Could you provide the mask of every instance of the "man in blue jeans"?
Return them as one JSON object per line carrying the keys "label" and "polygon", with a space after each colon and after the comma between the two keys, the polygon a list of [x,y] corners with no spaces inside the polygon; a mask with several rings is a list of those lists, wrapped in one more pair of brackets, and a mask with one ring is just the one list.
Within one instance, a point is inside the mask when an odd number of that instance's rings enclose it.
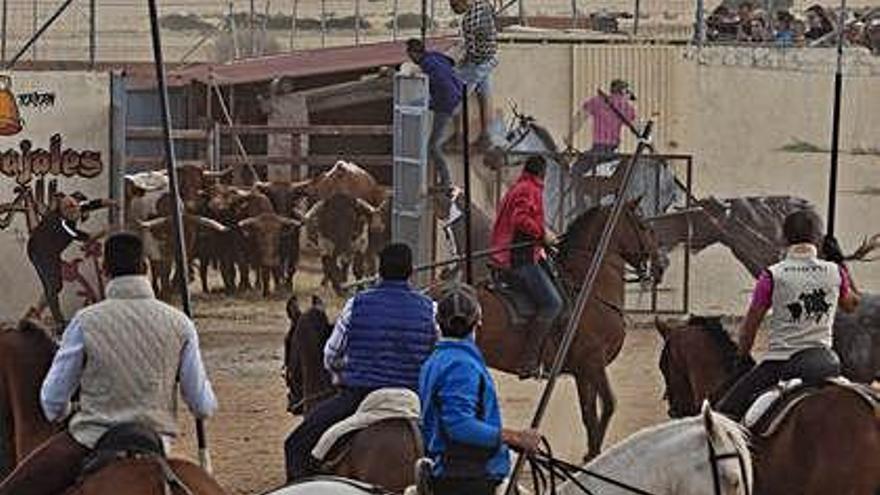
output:
{"label": "man in blue jeans", "polygon": [[480,118],[480,146],[488,146],[488,129],[491,117],[491,73],[497,65],[497,34],[496,15],[493,7],[488,0],[450,0],[450,6],[455,13],[462,16],[460,24],[464,48],[464,54],[457,68],[458,77],[471,89],[475,91],[478,97]]}
{"label": "man in blue jeans", "polygon": [[439,52],[426,50],[421,40],[417,39],[409,39],[407,43],[407,53],[413,62],[419,65],[422,71],[429,78],[430,105],[433,115],[431,132],[428,143],[428,149],[429,155],[434,164],[439,185],[449,192],[451,185],[451,178],[448,166],[441,149],[447,129],[461,101],[463,88],[462,83],[455,74],[453,60],[445,54]]}
{"label": "man in blue jeans", "polygon": [[345,304],[324,350],[324,363],[339,391],[335,396],[319,404],[290,435],[285,442],[286,465],[288,482],[317,473],[316,461],[311,457],[311,451],[325,431],[333,425],[355,413],[363,399],[371,392],[385,387],[402,387],[417,390],[420,367],[430,354],[438,335],[433,301],[410,286],[408,280],[413,271],[411,250],[404,244],[390,244],[380,254],[380,281],[373,287],[356,295]]}
{"label": "man in blue jeans", "polygon": [[447,291],[438,299],[437,320],[442,336],[434,351],[422,367],[419,390],[422,411],[421,424],[427,456],[434,462],[432,476],[433,494],[438,495],[491,495],[510,470],[508,446],[528,452],[536,451],[540,443],[540,434],[534,430],[513,430],[502,427],[499,406],[494,384],[485,362],[474,341],[474,331],[480,327],[481,310],[473,288],[460,284]]}
{"label": "man in blue jeans", "polygon": [[[540,156],[531,156],[527,161],[521,176],[505,195],[500,204],[491,237],[492,264],[499,269],[513,271],[536,307],[536,316],[529,329],[518,372],[521,379],[539,376],[542,344],[562,310],[564,302],[553,280],[545,267],[546,254],[543,246],[556,244],[555,236],[545,228],[543,206],[543,182],[546,166],[544,158]],[[510,249],[511,245],[519,245],[531,241],[533,244]]]}

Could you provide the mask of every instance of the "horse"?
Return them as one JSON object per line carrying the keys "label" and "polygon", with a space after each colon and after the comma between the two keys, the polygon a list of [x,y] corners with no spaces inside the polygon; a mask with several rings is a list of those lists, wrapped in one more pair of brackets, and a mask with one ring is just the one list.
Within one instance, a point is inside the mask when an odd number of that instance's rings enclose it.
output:
{"label": "horse", "polygon": [[32,451],[57,431],[56,427],[45,420],[40,404],[40,386],[50,366],[57,347],[47,328],[32,320],[23,320],[15,327],[0,327],[0,480]]}
{"label": "horse", "polygon": [[[782,225],[786,216],[793,212],[806,209],[815,210],[815,206],[806,199],[790,196],[751,196],[722,199],[711,197],[695,201],[696,208],[655,217],[648,220],[657,235],[662,250],[668,251],[690,239],[689,249],[697,253],[710,246],[719,243],[729,248],[734,256],[756,279],[764,269],[780,260],[783,246]],[[840,356],[844,376],[853,381],[869,383],[880,376],[880,294],[863,293],[861,303],[854,314],[837,313],[834,324],[834,347]],[[871,261],[870,254],[880,247],[880,233],[867,238],[851,253],[844,256],[845,261]]]}
{"label": "horse", "polygon": [[[657,244],[652,232],[637,215],[635,202],[627,202],[613,236],[606,257],[600,269],[593,297],[582,314],[563,371],[573,375],[577,386],[582,417],[588,436],[586,460],[599,454],[603,440],[615,407],[615,399],[607,373],[605,368],[619,355],[625,336],[624,299],[624,271],[627,263],[645,275],[650,261],[653,279],[657,282],[662,275]],[[527,333],[524,328],[515,328],[512,324],[505,303],[483,284],[478,289],[478,297],[483,309],[483,326],[476,336],[477,343],[491,367],[510,373],[515,372]],[[596,207],[585,212],[573,221],[564,235],[557,260],[562,284],[571,298],[582,284],[610,211],[610,207]],[[555,336],[547,339],[543,351],[543,363],[547,365],[555,354],[560,332],[555,332]]]}
{"label": "horse", "polygon": [[[330,455],[332,461],[324,464],[324,469],[330,474],[359,480],[398,494],[414,482],[414,466],[422,454],[422,439],[418,426],[406,419],[390,419],[378,422],[349,436],[346,445],[334,447]],[[288,369],[298,367],[299,373],[291,372],[290,377],[299,376],[301,381],[298,386],[302,394],[302,410],[306,414],[321,401],[334,393],[331,379],[323,364],[323,348],[330,335],[332,327],[320,299],[313,297],[312,306],[301,314],[291,336]]]}
{"label": "horse", "polygon": [[[223,495],[227,493],[210,475],[198,466],[190,462],[177,459],[171,459],[164,461],[148,458],[128,458],[118,460],[86,476],[74,486],[65,491],[63,495],[114,495],[120,493],[120,487],[124,487],[124,494],[129,495]],[[164,462],[170,471],[165,471]]]}
{"label": "horse", "polygon": [[[816,495],[830,493],[853,495],[876,495],[880,489],[880,415],[875,404],[872,409],[860,395],[843,387],[826,385],[794,406],[786,419],[768,436],[753,435],[752,440],[756,458],[755,475],[755,494]],[[670,415],[676,417],[691,414],[702,400],[718,398],[741,374],[736,365],[736,346],[718,319],[696,317],[679,326],[657,320],[656,324],[664,342],[660,366],[666,381],[666,395],[670,405]]]}
{"label": "horse", "polygon": [[[670,421],[641,430],[615,445],[585,466],[574,478],[582,487],[570,481],[558,487],[558,495],[571,495],[583,493],[600,493],[604,495],[622,495],[634,493],[629,488],[612,485],[592,475],[594,473],[656,495],[750,495],[752,491],[752,460],[748,445],[748,435],[743,428],[733,421],[712,410],[705,402],[698,416]],[[638,459],[639,468],[634,470],[633,459]]]}
{"label": "horse", "polygon": [[[520,164],[531,154],[541,154],[547,160],[544,196],[544,209],[548,224],[558,231],[564,230],[567,224],[578,216],[577,188],[571,186],[576,178],[570,174],[567,154],[574,158],[576,154],[560,149],[549,131],[532,116],[520,113],[514,105],[507,129],[492,128],[490,132],[490,146],[483,163],[493,168]],[[667,161],[651,156],[643,156],[637,161],[633,175],[625,196],[625,200],[636,200],[643,216],[652,217],[664,213],[681,198],[685,191],[676,178]],[[621,158],[612,158],[607,163],[598,164],[580,178],[584,181],[591,205],[608,204],[608,200],[615,195],[622,178],[624,167],[620,166]],[[590,155],[582,154],[579,159],[591,159]]]}

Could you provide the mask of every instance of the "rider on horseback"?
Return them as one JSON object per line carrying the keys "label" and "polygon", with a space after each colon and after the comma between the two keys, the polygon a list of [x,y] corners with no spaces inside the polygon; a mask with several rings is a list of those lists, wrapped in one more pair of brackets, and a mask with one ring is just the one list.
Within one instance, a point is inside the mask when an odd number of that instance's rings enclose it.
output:
{"label": "rider on horseback", "polygon": [[440,298],[437,310],[437,320],[443,337],[422,369],[419,390],[422,407],[422,426],[427,454],[433,461],[433,494],[438,495],[457,494],[480,495],[494,493],[497,485],[508,475],[510,464],[506,444],[529,452],[537,450],[541,437],[536,430],[519,431],[502,428],[498,402],[493,381],[482,356],[474,341],[474,332],[481,323],[481,309],[473,289],[468,286],[457,286]]}
{"label": "rider on horseback", "polygon": [[[788,215],[784,221],[783,233],[789,247],[784,259],[768,268],[759,277],[746,318],[740,330],[739,351],[740,362],[751,362],[750,354],[757,331],[767,312],[771,309],[768,350],[760,364],[737,381],[718,404],[718,410],[738,419],[743,417],[751,404],[763,392],[781,380],[800,378],[807,382],[839,374],[839,360],[832,348],[832,327],[838,306],[846,312],[854,311],[860,298],[852,289],[848,273],[842,264],[842,255],[824,252],[824,258],[836,260],[838,264],[820,259],[817,254],[822,222],[812,210],[800,210]],[[824,251],[835,242],[826,242]]]}
{"label": "rider on horseback", "polygon": [[156,299],[146,277],[142,241],[132,233],[120,233],[109,237],[104,248],[104,267],[110,279],[106,289],[107,299],[78,312],[64,332],[61,344],[42,386],[41,405],[48,421],[63,422],[73,393],[79,388],[79,410],[74,413],[67,427],[40,446],[0,485],[0,495],[57,495],[74,483],[80,473],[83,462],[104,434],[118,424],[136,421],[157,432],[168,443],[177,433],[176,409],[177,379],[186,403],[195,415],[203,418],[212,415],[218,405],[206,375],[193,322],[183,313]]}
{"label": "rider on horseback", "polygon": [[338,390],[336,395],[319,404],[290,435],[285,442],[286,465],[288,482],[317,473],[316,461],[311,457],[311,452],[325,431],[338,422],[354,414],[365,397],[377,389],[401,387],[416,390],[418,386],[418,374],[421,366],[430,353],[437,337],[434,302],[410,286],[408,280],[413,271],[411,250],[404,244],[391,244],[380,253],[379,282],[373,287],[356,295],[345,304],[324,350],[324,366],[332,375]]}
{"label": "rider on horseback", "polygon": [[[553,233],[545,228],[543,208],[543,182],[546,165],[544,157],[532,156],[526,162],[521,176],[506,194],[500,204],[491,237],[492,263],[496,268],[512,271],[536,307],[536,315],[530,329],[522,355],[518,373],[521,379],[537,376],[539,370],[542,344],[562,310],[564,302],[546,266],[546,254],[542,245],[551,246],[557,242]],[[530,242],[528,245],[510,248],[509,246]]]}

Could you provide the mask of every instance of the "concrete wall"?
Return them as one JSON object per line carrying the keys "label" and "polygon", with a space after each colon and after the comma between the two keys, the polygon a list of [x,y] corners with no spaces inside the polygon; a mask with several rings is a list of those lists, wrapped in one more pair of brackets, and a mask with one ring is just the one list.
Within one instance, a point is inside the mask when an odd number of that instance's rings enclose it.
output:
{"label": "concrete wall", "polygon": [[[787,153],[780,149],[798,139],[826,149],[830,146],[834,57],[832,51],[812,50],[806,53],[743,49],[725,48],[698,57],[681,47],[643,47],[513,43],[502,45],[495,86],[496,106],[511,99],[546,126],[560,143],[571,125],[571,113],[576,103],[615,77],[629,78],[640,98],[637,104],[642,119],[653,116],[658,124],[656,145],[661,152],[694,154],[695,161],[695,192],[698,197],[713,195],[720,197],[777,194],[804,196],[825,211],[827,201],[828,153]],[[880,156],[845,153],[841,156],[837,232],[845,250],[853,250],[864,235],[880,231],[880,223],[874,214],[880,206],[880,196],[867,194],[867,187],[880,185]],[[880,61],[850,53],[845,82],[841,148],[847,151],[880,147]],[[753,280],[724,247],[717,246],[695,256],[691,273],[694,312],[742,312]],[[858,263],[853,268],[857,280],[865,289],[880,290],[880,267]],[[580,132],[575,142],[581,150],[589,147],[589,127]],[[633,150],[632,141],[624,143],[623,151]],[[677,277],[669,283],[679,285]]]}

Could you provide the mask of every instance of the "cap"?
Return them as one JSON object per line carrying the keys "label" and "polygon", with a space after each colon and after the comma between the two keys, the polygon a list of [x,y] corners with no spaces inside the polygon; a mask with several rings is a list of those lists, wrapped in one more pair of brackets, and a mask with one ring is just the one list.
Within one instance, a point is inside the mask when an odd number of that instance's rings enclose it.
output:
{"label": "cap", "polygon": [[622,79],[615,79],[611,81],[610,88],[613,91],[625,91],[629,89],[629,83]]}
{"label": "cap", "polygon": [[462,318],[468,327],[472,327],[481,319],[482,313],[476,292],[472,286],[458,283],[443,291],[439,299],[436,319],[442,330],[449,327],[452,321],[456,318]]}

